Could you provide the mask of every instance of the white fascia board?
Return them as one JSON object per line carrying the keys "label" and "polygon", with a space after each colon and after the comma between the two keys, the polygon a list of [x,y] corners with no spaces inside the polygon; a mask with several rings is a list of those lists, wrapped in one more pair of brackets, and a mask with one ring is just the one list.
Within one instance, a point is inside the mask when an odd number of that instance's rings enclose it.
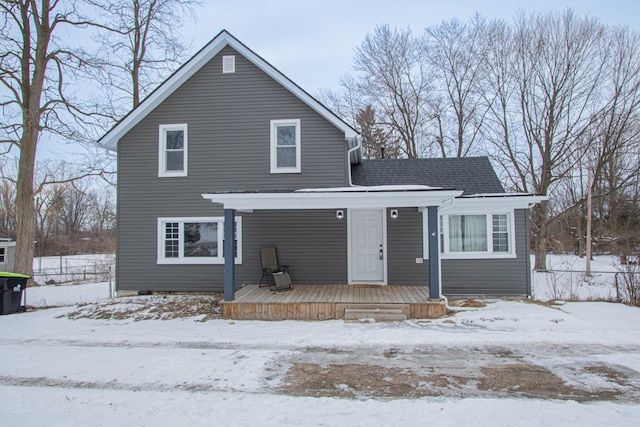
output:
{"label": "white fascia board", "polygon": [[220,34],[165,81],[133,110],[98,140],[98,144],[107,149],[115,151],[119,140],[137,124],[206,64],[227,45],[234,49],[308,105],[339,129],[345,133],[345,138],[352,138],[359,135],[356,131],[318,101],[307,93],[288,78],[244,45],[224,29]]}
{"label": "white fascia board", "polygon": [[203,198],[210,200],[214,203],[223,205],[224,209],[232,209],[244,211],[249,210],[292,210],[352,208],[371,208],[433,206],[441,206],[444,202],[460,195],[460,191],[407,191],[402,192],[356,193],[351,192],[343,193],[319,193],[315,192],[309,193],[235,193],[213,194],[202,194]]}
{"label": "white fascia board", "polygon": [[432,187],[420,185],[391,185],[369,186],[362,186],[354,185],[349,187],[321,188],[310,188],[295,190],[295,192],[302,192],[306,193],[317,192],[380,192],[398,191],[441,190],[441,187]]}
{"label": "white fascia board", "polygon": [[481,213],[485,212],[508,211],[515,209],[527,209],[532,207],[532,206],[548,199],[546,196],[530,195],[509,195],[501,194],[500,197],[464,197],[455,199],[452,206],[446,209],[446,213],[467,213],[476,212]]}

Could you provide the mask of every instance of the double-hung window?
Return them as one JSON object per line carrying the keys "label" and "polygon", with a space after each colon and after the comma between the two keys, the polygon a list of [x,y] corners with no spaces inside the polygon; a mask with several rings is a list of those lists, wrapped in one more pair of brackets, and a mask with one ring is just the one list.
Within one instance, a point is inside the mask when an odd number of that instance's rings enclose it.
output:
{"label": "double-hung window", "polygon": [[271,169],[271,173],[301,173],[301,142],[300,119],[292,119],[290,120],[271,120]]}
{"label": "double-hung window", "polygon": [[[157,263],[162,264],[220,264],[224,262],[223,253],[224,243],[224,217],[189,217],[185,218],[158,218],[158,256]],[[242,260],[242,217],[237,217],[235,221],[235,263],[240,264]]]}
{"label": "double-hung window", "polygon": [[174,124],[172,125],[160,125],[159,130],[159,169],[158,176],[163,177],[172,177],[187,176],[188,150],[188,139],[187,124]]}
{"label": "double-hung window", "polygon": [[0,263],[4,263],[5,261],[5,248],[3,247],[4,248],[0,248]]}
{"label": "double-hung window", "polygon": [[513,246],[514,232],[511,213],[490,213],[488,214],[449,214],[441,216],[439,228],[440,240],[440,249],[443,254],[453,257],[479,258],[495,256],[516,256]]}

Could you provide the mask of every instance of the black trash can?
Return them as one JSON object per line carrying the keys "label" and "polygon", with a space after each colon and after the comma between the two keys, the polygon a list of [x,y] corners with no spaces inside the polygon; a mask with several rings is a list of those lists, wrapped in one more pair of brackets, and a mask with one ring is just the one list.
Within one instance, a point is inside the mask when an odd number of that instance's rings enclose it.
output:
{"label": "black trash can", "polygon": [[21,306],[22,294],[27,286],[27,282],[30,276],[15,273],[5,272],[0,272],[0,315],[4,315],[19,312],[25,311],[25,307]]}

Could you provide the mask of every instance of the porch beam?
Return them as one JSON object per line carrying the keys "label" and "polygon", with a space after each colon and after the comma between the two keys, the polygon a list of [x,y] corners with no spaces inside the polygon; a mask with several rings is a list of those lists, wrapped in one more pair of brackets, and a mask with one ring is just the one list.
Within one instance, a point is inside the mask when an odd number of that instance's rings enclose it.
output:
{"label": "porch beam", "polygon": [[224,259],[224,301],[233,301],[235,297],[235,238],[234,234],[235,224],[235,209],[224,209],[224,249],[223,253]]}
{"label": "porch beam", "polygon": [[428,214],[428,233],[429,273],[429,299],[440,299],[440,292],[441,288],[440,279],[440,262],[438,218],[438,206],[427,206]]}

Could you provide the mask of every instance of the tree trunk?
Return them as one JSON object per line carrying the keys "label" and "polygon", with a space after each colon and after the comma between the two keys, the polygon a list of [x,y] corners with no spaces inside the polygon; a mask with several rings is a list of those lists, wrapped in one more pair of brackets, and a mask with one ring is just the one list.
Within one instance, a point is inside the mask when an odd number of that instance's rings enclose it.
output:
{"label": "tree trunk", "polygon": [[32,275],[33,271],[33,261],[35,246],[35,212],[33,187],[36,147],[37,136],[38,132],[32,124],[25,127],[21,144],[18,178],[16,187],[16,202],[17,224],[16,250],[14,271],[21,274]]}
{"label": "tree trunk", "polygon": [[546,270],[547,238],[547,202],[544,201],[532,208],[533,216],[532,224],[535,228],[534,235],[535,238],[534,243],[534,257],[535,255],[534,269],[539,270]]}

